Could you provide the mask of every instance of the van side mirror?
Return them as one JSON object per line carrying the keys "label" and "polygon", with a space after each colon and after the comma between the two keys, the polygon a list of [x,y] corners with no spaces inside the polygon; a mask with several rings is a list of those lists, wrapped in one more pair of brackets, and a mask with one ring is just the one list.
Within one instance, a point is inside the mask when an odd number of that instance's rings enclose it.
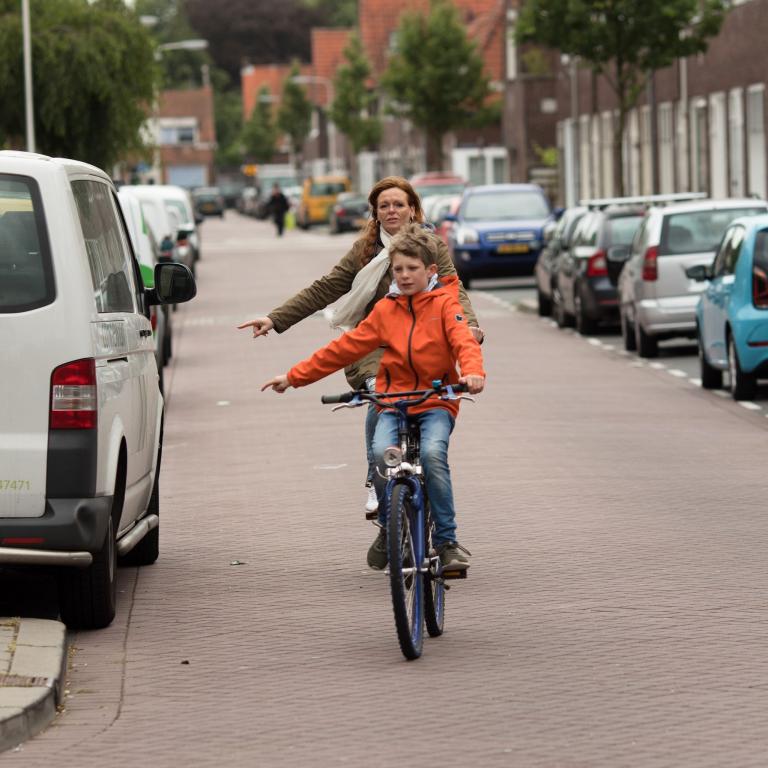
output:
{"label": "van side mirror", "polygon": [[711,279],[712,275],[711,267],[708,265],[696,265],[688,268],[684,271],[687,277],[697,282],[703,282]]}
{"label": "van side mirror", "polygon": [[190,269],[185,265],[174,262],[164,262],[156,265],[154,269],[154,288],[145,291],[148,304],[151,305],[187,302],[196,296],[196,286],[195,279]]}
{"label": "van side mirror", "polygon": [[447,213],[443,218],[443,221],[453,222],[457,222],[459,217],[455,214],[451,213]]}

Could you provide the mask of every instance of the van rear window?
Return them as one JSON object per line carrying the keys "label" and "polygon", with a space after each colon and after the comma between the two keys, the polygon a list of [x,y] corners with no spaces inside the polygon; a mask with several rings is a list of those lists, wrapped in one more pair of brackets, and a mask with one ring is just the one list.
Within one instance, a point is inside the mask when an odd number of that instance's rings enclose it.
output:
{"label": "van rear window", "polygon": [[0,313],[16,313],[30,310],[52,303],[55,295],[52,267],[39,190],[34,179],[22,176],[0,174]]}
{"label": "van rear window", "polygon": [[702,210],[670,215],[665,217],[661,235],[659,255],[675,255],[710,252],[715,252],[728,226],[736,218],[766,213],[766,207],[735,208],[712,210]]}
{"label": "van rear window", "polygon": [[344,182],[317,182],[312,184],[310,194],[313,196],[325,196],[336,195],[347,190]]}

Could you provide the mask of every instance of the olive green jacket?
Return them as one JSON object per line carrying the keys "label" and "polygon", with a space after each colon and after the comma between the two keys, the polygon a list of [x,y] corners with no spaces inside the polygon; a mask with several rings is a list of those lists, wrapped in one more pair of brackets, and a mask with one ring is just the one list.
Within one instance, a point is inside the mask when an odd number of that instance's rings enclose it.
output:
{"label": "olive green jacket", "polygon": [[[332,304],[349,291],[360,264],[360,256],[364,243],[359,239],[331,271],[269,313],[268,317],[273,321],[275,331],[282,333],[295,324]],[[367,379],[376,375],[383,350],[376,350],[345,369],[346,378],[353,389],[363,388]],[[439,239],[437,263],[439,276],[457,274],[445,244]],[[387,294],[393,278],[390,268],[381,280],[374,296],[364,312],[367,317],[375,303]],[[478,322],[465,290],[460,283],[459,290],[459,298],[470,326],[477,326]]]}

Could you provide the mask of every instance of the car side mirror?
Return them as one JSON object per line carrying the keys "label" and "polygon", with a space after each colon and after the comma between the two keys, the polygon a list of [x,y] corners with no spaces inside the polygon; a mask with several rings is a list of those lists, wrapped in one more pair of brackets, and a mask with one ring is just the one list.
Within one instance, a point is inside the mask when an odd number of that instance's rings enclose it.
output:
{"label": "car side mirror", "polygon": [[453,222],[457,222],[459,217],[455,214],[449,213],[443,217],[443,221]]}
{"label": "car side mirror", "polygon": [[181,303],[191,300],[196,294],[196,286],[195,279],[190,269],[185,265],[174,262],[166,262],[155,265],[154,271],[154,288],[146,290],[147,301],[149,305]]}
{"label": "car side mirror", "polygon": [[703,282],[711,279],[712,275],[711,267],[708,265],[696,265],[688,268],[684,271],[687,277],[697,282]]}

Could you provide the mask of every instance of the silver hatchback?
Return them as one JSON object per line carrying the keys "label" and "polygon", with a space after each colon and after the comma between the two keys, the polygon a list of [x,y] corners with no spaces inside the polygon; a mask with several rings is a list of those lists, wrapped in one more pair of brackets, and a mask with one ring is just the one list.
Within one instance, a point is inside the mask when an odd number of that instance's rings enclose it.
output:
{"label": "silver hatchback", "polygon": [[705,284],[687,277],[686,270],[695,265],[709,265],[728,225],[737,217],[765,213],[768,209],[766,202],[753,199],[730,199],[726,200],[707,200],[651,207],[636,234],[627,260],[621,272],[618,284],[620,320],[625,349],[638,352],[641,357],[655,357],[658,353],[658,340],[680,336],[694,338],[696,329],[695,309]]}

